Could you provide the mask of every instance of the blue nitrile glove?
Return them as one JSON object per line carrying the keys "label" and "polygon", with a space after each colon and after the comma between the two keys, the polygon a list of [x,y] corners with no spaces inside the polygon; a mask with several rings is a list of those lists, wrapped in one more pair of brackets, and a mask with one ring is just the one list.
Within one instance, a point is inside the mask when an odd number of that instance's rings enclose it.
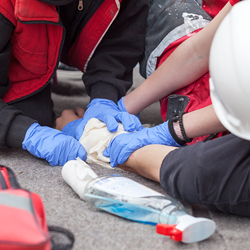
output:
{"label": "blue nitrile glove", "polygon": [[75,139],[76,137],[76,130],[78,126],[82,121],[83,119],[81,118],[79,119],[78,119],[74,121],[70,122],[65,126],[63,127],[62,132],[63,132],[68,135],[73,136]]}
{"label": "blue nitrile glove", "polygon": [[[127,112],[127,110],[124,104],[124,99],[123,101],[124,97],[122,97],[118,102],[117,104],[120,111],[125,112]],[[139,120],[140,117],[140,114],[139,112],[136,116]]]}
{"label": "blue nitrile glove", "polygon": [[[143,128],[141,123],[138,118],[134,115],[132,115],[127,112],[121,112],[118,107],[113,101],[105,99],[101,99],[97,98],[97,99],[92,100],[88,106],[83,118],[80,123],[78,120],[71,122],[71,129],[75,128],[74,123],[78,123],[75,134],[75,138],[78,140],[80,139],[83,133],[85,127],[88,121],[92,118],[96,118],[103,122],[107,125],[107,129],[111,132],[115,132],[118,127],[118,122],[122,123],[125,131],[129,131],[140,130]],[[67,128],[62,130],[67,133]]]}
{"label": "blue nitrile glove", "polygon": [[157,126],[150,128],[145,128],[141,131],[129,133],[124,133],[117,136],[111,141],[107,149],[103,152],[103,156],[110,157],[110,163],[113,168],[124,163],[134,151],[144,146],[152,144],[159,144],[180,147],[180,145],[174,140],[169,131],[168,125],[168,121]]}
{"label": "blue nitrile glove", "polygon": [[41,126],[37,123],[33,123],[28,129],[25,135],[24,141],[22,142],[22,146],[24,150],[28,150],[32,154],[37,157],[47,160],[52,166],[57,165],[63,165],[70,160],[74,160],[78,157],[86,162],[86,152],[82,145],[73,137],[66,134],[58,130],[45,126]]}

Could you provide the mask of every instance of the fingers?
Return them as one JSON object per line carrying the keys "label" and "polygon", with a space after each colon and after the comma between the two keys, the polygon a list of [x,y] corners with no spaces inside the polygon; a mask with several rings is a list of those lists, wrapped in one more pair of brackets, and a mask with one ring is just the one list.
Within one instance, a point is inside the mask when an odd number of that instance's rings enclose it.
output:
{"label": "fingers", "polygon": [[143,128],[143,127],[139,119],[134,115],[132,115],[126,112],[121,112],[117,114],[115,118],[116,118],[116,120],[122,123],[125,131],[129,132],[138,131],[142,130]]}
{"label": "fingers", "polygon": [[116,132],[118,128],[119,124],[118,123],[114,117],[110,115],[107,115],[102,118],[98,118],[106,124],[108,131],[112,132]]}
{"label": "fingers", "polygon": [[74,138],[69,136],[65,136],[64,139],[65,139],[63,142],[62,147],[59,148],[59,152],[58,165],[60,165],[62,166],[67,162],[71,160],[75,160],[78,157],[86,162],[87,154],[85,150],[81,144],[75,139]]}
{"label": "fingers", "polygon": [[110,157],[110,144],[109,144],[108,148],[103,151],[103,156],[108,157]]}
{"label": "fingers", "polygon": [[116,152],[112,152],[112,155],[110,155],[111,147],[114,148],[116,147],[112,147],[114,142],[114,141],[115,140],[111,141],[108,147],[108,148],[103,151],[103,156],[108,157],[110,157],[110,164],[112,168],[116,167],[117,165],[116,157],[117,158]]}
{"label": "fingers", "polygon": [[120,152],[118,157],[117,158],[117,164],[120,165],[124,164],[133,152],[137,149],[138,149],[138,147],[130,148],[129,145],[125,145],[127,146],[123,148],[122,149]]}
{"label": "fingers", "polygon": [[65,109],[64,111],[63,109],[61,116],[64,117],[76,117],[77,115],[76,116],[76,111],[73,109]]}
{"label": "fingers", "polygon": [[85,111],[83,108],[79,107],[77,107],[76,110],[76,114],[81,118],[83,118]]}
{"label": "fingers", "polygon": [[138,119],[136,123],[135,131],[136,129],[136,131],[140,131],[144,128],[141,123],[139,119]]}
{"label": "fingers", "polygon": [[55,128],[61,131],[62,131],[63,128],[69,123],[78,119],[79,119],[81,118],[77,115],[75,110],[71,109],[67,109],[62,112],[61,116],[56,119],[56,126]]}
{"label": "fingers", "polygon": [[77,155],[76,159],[78,157],[84,161],[88,160],[87,159],[87,154],[85,150],[82,145],[79,147],[78,153],[77,151]]}
{"label": "fingers", "polygon": [[120,155],[120,153],[125,145],[126,146],[127,142],[127,138],[129,142],[129,138],[127,137],[128,136],[124,137],[125,134],[120,134],[111,141],[108,147],[103,153],[104,156],[109,157],[110,157],[110,164],[112,168],[116,167],[118,164],[118,158]]}

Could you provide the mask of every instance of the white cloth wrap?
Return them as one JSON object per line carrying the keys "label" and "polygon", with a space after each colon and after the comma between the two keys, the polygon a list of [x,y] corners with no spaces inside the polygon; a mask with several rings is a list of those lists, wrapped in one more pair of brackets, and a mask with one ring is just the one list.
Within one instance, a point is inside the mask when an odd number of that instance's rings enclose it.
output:
{"label": "white cloth wrap", "polygon": [[126,133],[124,130],[123,126],[120,122],[118,128],[116,132],[109,132],[105,123],[95,118],[92,118],[86,125],[82,136],[79,141],[83,146],[87,153],[87,162],[90,163],[95,163],[103,166],[104,167],[111,168],[110,161],[109,157],[107,157],[103,156],[103,151],[106,149],[113,138],[122,133]]}
{"label": "white cloth wrap", "polygon": [[[106,149],[113,138],[118,135],[125,132],[121,123],[119,123],[118,131],[112,133],[107,130],[106,124],[102,122],[95,118],[92,118],[86,125],[82,136],[79,141],[85,149],[87,153],[87,163],[95,163],[111,169],[109,157],[103,156],[103,151]],[[97,177],[96,173],[90,168],[91,167],[79,158],[78,159],[69,161],[63,166],[62,171],[62,177],[71,188],[78,194],[82,200],[84,196],[84,190],[88,182],[93,179]]]}

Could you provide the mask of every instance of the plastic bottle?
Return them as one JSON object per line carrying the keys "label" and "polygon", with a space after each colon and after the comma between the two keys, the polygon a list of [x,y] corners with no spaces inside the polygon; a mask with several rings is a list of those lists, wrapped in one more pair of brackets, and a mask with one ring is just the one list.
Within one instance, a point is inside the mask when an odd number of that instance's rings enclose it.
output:
{"label": "plastic bottle", "polygon": [[188,215],[183,205],[175,199],[169,196],[161,194],[128,178],[116,175],[93,178],[85,187],[83,199],[97,208],[124,218],[139,222],[155,225],[157,233],[167,235],[174,240],[189,243],[201,241],[211,236],[214,232],[216,227],[214,221],[204,218],[198,218]]}

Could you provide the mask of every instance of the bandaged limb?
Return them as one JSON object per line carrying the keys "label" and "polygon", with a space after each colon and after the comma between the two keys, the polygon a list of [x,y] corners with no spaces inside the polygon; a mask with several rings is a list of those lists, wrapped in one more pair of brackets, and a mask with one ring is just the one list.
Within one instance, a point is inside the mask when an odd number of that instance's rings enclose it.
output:
{"label": "bandaged limb", "polygon": [[[87,153],[87,162],[98,164],[104,167],[111,168],[109,157],[103,156],[103,152],[108,146],[112,139],[118,135],[125,132],[122,125],[120,124],[117,132],[113,133],[109,132],[105,124],[97,119],[93,118],[88,123],[80,140]],[[124,170],[134,172],[149,179],[159,182],[159,175],[161,164],[166,155],[177,147],[173,147],[161,145],[148,145],[133,152],[126,162],[122,165],[117,166]],[[91,168],[83,161],[79,159],[67,162],[62,169],[62,175],[67,184],[83,199],[83,192],[85,187],[89,181],[97,176]]]}
{"label": "bandaged limb", "polygon": [[109,132],[105,123],[102,122],[95,118],[92,118],[87,124],[83,133],[79,141],[87,152],[87,163],[95,163],[100,165],[104,167],[111,168],[110,161],[109,157],[107,157],[103,156],[103,151],[107,148],[109,144],[112,140],[114,138],[118,135],[122,133],[126,133],[124,130],[123,126],[120,122],[118,128],[116,132]]}
{"label": "bandaged limb", "polygon": [[[102,122],[95,118],[92,118],[87,124],[83,133],[79,141],[87,152],[87,158],[86,162],[90,163],[94,163],[100,165],[104,167],[111,168],[110,163],[109,157],[103,156],[103,152],[108,146],[111,140],[116,136],[122,133],[126,133],[123,128],[122,124],[119,124],[117,131],[112,133],[108,131],[106,124]],[[84,189],[88,182],[97,176],[90,166],[80,159],[78,158],[75,160],[68,161],[63,167],[62,170],[62,177],[71,188],[78,194],[81,199],[83,199],[83,195]]]}

